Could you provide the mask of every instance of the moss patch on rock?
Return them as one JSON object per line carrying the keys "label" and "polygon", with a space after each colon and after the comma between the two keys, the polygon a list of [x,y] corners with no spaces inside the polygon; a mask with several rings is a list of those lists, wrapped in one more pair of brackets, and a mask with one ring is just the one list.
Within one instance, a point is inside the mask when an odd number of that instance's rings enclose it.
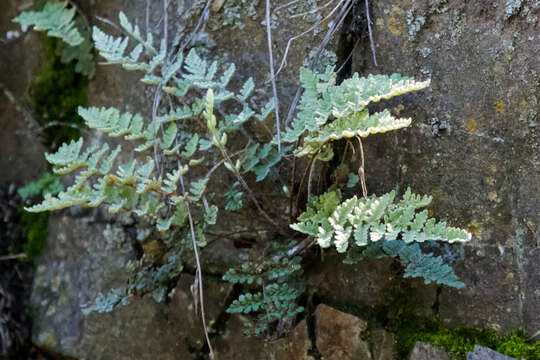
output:
{"label": "moss patch on rock", "polygon": [[43,35],[44,58],[40,72],[35,78],[29,90],[29,97],[34,109],[36,119],[43,128],[44,142],[52,149],[56,148],[62,143],[78,137],[80,127],[84,122],[77,113],[77,107],[87,105],[87,95],[88,79],[75,71],[75,66],[73,62],[66,64],[62,63],[59,54],[60,45],[57,39]]}
{"label": "moss patch on rock", "polygon": [[24,244],[24,252],[26,255],[25,261],[34,262],[46,246],[47,242],[47,233],[49,216],[49,212],[37,213],[30,213],[26,211],[21,207],[19,210],[21,218],[23,234],[26,240]]}
{"label": "moss patch on rock", "polygon": [[533,342],[528,339],[522,330],[516,330],[508,334],[501,336],[490,330],[469,328],[459,328],[451,329],[446,327],[439,321],[435,319],[417,319],[404,320],[397,328],[392,328],[396,325],[391,323],[390,328],[396,333],[398,358],[401,359],[407,359],[410,352],[417,341],[429,343],[435,346],[444,348],[449,354],[452,360],[465,360],[467,353],[473,351],[475,345],[479,345],[491,348],[501,353],[515,358],[536,359],[540,359],[540,341]]}

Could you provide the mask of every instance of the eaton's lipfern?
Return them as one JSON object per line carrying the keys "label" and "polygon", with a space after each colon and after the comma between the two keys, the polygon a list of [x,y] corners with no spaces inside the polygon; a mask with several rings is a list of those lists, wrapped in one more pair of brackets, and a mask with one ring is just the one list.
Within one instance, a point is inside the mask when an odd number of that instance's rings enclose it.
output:
{"label": "eaton's lipfern", "polygon": [[[95,303],[86,305],[84,311],[111,311],[115,306],[128,304],[132,295],[151,293],[156,301],[163,301],[182,268],[184,249],[195,250],[198,285],[202,293],[202,279],[197,249],[207,244],[205,231],[216,223],[219,211],[216,201],[223,200],[227,211],[239,210],[249,200],[270,224],[278,226],[279,222],[267,214],[242,176],[253,173],[257,182],[265,180],[288,157],[311,156],[311,173],[313,160],[328,161],[334,156],[333,141],[356,137],[361,145],[360,138],[409,126],[412,119],[397,119],[387,110],[371,114],[367,108],[368,104],[427,87],[430,81],[419,82],[397,74],[360,77],[356,74],[337,86],[334,69],[329,66],[323,74],[300,68],[300,79],[304,90],[295,119],[282,135],[283,144],[277,144],[277,136],[261,144],[248,135],[243,142],[241,135],[248,133],[244,127],[250,120],[261,124],[272,114],[275,107],[273,99],[261,108],[253,108],[250,98],[255,91],[255,82],[250,77],[236,92],[230,89],[229,84],[236,69],[234,63],[223,69],[216,61],[208,61],[192,49],[187,54],[170,49],[164,38],[157,44],[151,32],[144,33],[121,12],[119,16],[120,26],[129,37],[115,37],[94,26],[92,34],[95,48],[108,63],[121,65],[126,70],[142,72],[141,82],[157,89],[152,119],[113,108],[79,108],[79,114],[90,128],[134,143],[134,154],[126,157],[120,144],[112,150],[106,142],[85,147],[82,139],[62,145],[57,152],[45,155],[55,174],[76,173],[73,184],[55,196],[47,193],[43,202],[26,209],[33,212],[60,209],[76,205],[89,207],[106,206],[111,213],[122,212],[140,217],[152,226],[167,249],[167,261],[151,261],[150,256],[128,263],[129,279],[125,287],[114,289],[107,295],[99,295]],[[246,262],[238,269],[231,269],[223,276],[224,280],[242,285],[246,291],[231,304],[227,312],[253,314],[253,322],[247,323],[248,333],[257,335],[283,329],[303,308],[298,305],[298,296],[303,292],[301,260],[298,254],[307,244],[315,242],[324,248],[334,246],[338,252],[347,254],[346,262],[360,261],[366,257],[397,257],[405,267],[405,276],[424,277],[426,283],[434,282],[455,287],[463,286],[449,266],[443,263],[442,258],[423,253],[418,244],[425,241],[454,242],[468,241],[471,235],[465,231],[428,218],[427,206],[432,198],[412,194],[409,189],[397,202],[395,192],[379,196],[368,196],[365,187],[364,171],[362,167],[357,175],[352,173],[342,182],[352,189],[358,181],[362,182],[364,197],[343,200],[340,191],[336,188],[309,199],[307,209],[290,228],[309,236],[299,244],[280,245],[274,241],[269,254],[256,261]],[[221,197],[211,193],[212,176],[221,165],[236,179]],[[51,13],[73,21],[73,11],[64,5],[46,9]],[[161,105],[159,97],[163,92],[172,98],[168,107]],[[227,140],[235,133],[234,147]]]}
{"label": "eaton's lipfern", "polygon": [[41,11],[33,11],[23,12],[12,20],[26,26],[34,26],[34,29],[40,31],[47,31],[47,35],[59,38],[71,46],[76,46],[81,44],[84,40],[77,28],[74,19],[76,11],[75,7],[67,8],[69,1],[48,1]]}

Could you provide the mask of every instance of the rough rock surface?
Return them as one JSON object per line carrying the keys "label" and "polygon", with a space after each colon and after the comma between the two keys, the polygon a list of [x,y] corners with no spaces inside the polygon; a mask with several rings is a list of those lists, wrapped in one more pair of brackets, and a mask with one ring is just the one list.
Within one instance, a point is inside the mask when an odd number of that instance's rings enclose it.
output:
{"label": "rough rock surface", "polygon": [[435,347],[429,344],[422,342],[417,342],[412,350],[410,355],[409,360],[448,360],[449,358],[447,353],[443,349]]}
{"label": "rough rock surface", "polygon": [[[522,326],[528,331],[540,329],[540,277],[540,213],[539,72],[540,64],[539,9],[536,0],[521,0],[517,9],[509,8],[506,1],[491,2],[406,0],[401,2],[382,0],[370,2],[378,66],[374,67],[364,26],[350,32],[359,39],[352,57],[352,70],[364,74],[398,72],[420,78],[432,78],[431,88],[389,103],[394,113],[414,119],[411,129],[366,139],[368,189],[372,194],[411,186],[414,191],[433,194],[432,214],[454,225],[468,228],[474,235],[472,243],[465,247],[441,248],[443,254],[453,265],[467,286],[461,290],[424,286],[421,281],[398,280],[398,272],[391,261],[369,262],[352,266],[343,265],[337,256],[325,254],[325,262],[307,269],[309,290],[330,303],[352,304],[361,308],[375,308],[386,302],[395,289],[405,285],[404,302],[408,310],[424,315],[438,314],[448,325],[489,328],[502,332]],[[80,308],[98,294],[125,282],[125,262],[136,255],[125,236],[125,226],[92,211],[79,216],[64,212],[51,218],[49,246],[38,265],[32,300],[36,308],[34,342],[50,351],[83,359],[151,359],[157,351],[162,359],[185,359],[191,356],[187,348],[200,348],[200,327],[190,310],[182,311],[184,304],[189,308],[188,275],[181,279],[169,305],[157,304],[149,297],[132,301],[131,305],[109,314],[82,315]],[[27,130],[20,111],[6,95],[6,89],[20,100],[37,68],[39,45],[30,32],[8,42],[8,31],[18,28],[9,21],[17,12],[18,1],[8,0],[0,15],[0,91],[0,121],[2,125],[0,163],[0,182],[32,180],[45,170],[41,148],[35,141],[23,140],[18,131]],[[207,48],[208,54],[236,63],[238,71],[237,85],[250,76],[266,87],[267,57],[265,30],[261,23],[264,7],[260,1],[253,20],[248,16],[242,29],[227,27],[209,31],[216,44]],[[263,353],[275,358],[308,358],[312,346],[305,321],[300,323],[289,337],[270,344],[242,337],[238,318],[230,317],[223,335],[216,329],[216,351],[227,358],[248,359]],[[88,88],[90,106],[110,106],[148,116],[154,93],[139,82],[138,75],[112,67],[99,67]],[[371,356],[361,335],[367,327],[362,320],[321,305],[316,315],[316,348],[328,356]],[[271,238],[272,234],[258,229],[252,215],[233,219],[237,232],[251,235],[235,238],[216,233],[216,239],[204,252],[207,272],[222,274],[230,265],[248,258],[250,243],[259,238]],[[278,78],[283,111],[288,106],[298,84],[296,70],[327,28],[314,39],[294,41],[286,67]],[[116,21],[119,9],[142,22],[146,1],[86,1],[78,1],[92,23],[98,23],[96,15]],[[275,25],[273,44],[278,64],[288,39],[306,25],[285,15]],[[229,290],[216,280],[208,294],[210,322],[218,322]],[[222,14],[229,1],[217,1],[211,16]],[[261,86],[254,101],[263,104],[270,92]],[[160,22],[160,9],[152,6],[151,21]],[[363,15],[360,7],[355,14],[361,20]],[[373,351],[376,359],[385,353]]]}
{"label": "rough rock surface", "polygon": [[477,345],[476,345],[473,352],[468,352],[466,360],[516,360],[515,358],[503,355],[491,349]]}
{"label": "rough rock surface", "polygon": [[396,358],[395,344],[396,340],[395,335],[389,332],[382,329],[371,331],[369,340],[371,347],[371,351],[373,360],[392,360]]}
{"label": "rough rock surface", "polygon": [[252,337],[247,337],[243,335],[244,322],[248,320],[242,316],[237,316],[230,318],[227,324],[225,333],[216,340],[215,347],[216,354],[219,359],[232,360],[243,360],[247,359],[262,360],[284,360],[288,359],[311,360],[315,359],[309,353],[312,347],[312,344],[308,334],[308,329],[306,321],[301,321],[286,337],[273,341],[266,341],[263,339]]}
{"label": "rough rock surface", "polygon": [[17,15],[20,2],[16,0],[7,0],[2,3],[0,15],[0,123],[2,130],[0,134],[0,142],[1,146],[0,155],[0,184],[15,182],[21,184],[37,179],[46,169],[46,162],[42,154],[45,149],[38,140],[36,136],[37,125],[32,118],[32,111],[26,100],[26,90],[39,70],[41,47],[39,36],[31,32],[22,32],[19,25],[11,22],[11,19]]}
{"label": "rough rock surface", "polygon": [[[508,1],[490,2],[408,0],[399,2],[383,0],[372,3],[373,30],[378,66],[374,67],[366,37],[354,52],[352,70],[363,74],[396,72],[422,79],[432,78],[430,89],[382,105],[391,107],[400,116],[413,118],[413,124],[408,130],[370,137],[366,141],[368,191],[378,193],[410,186],[415,192],[433,194],[432,214],[454,225],[465,227],[473,233],[473,240],[467,247],[443,248],[443,256],[452,261],[465,286],[461,291],[443,287],[439,297],[441,318],[449,325],[477,326],[502,332],[521,326],[531,332],[540,327],[540,285],[538,275],[540,268],[539,196],[540,176],[540,124],[538,120],[540,84],[539,6],[535,1],[517,1],[514,9]],[[338,287],[335,294],[339,294],[344,290]]]}
{"label": "rough rock surface", "polygon": [[315,312],[315,328],[316,346],[322,357],[326,359],[363,359],[368,360],[372,359],[368,344],[361,338],[367,328],[368,323],[352,315],[344,313],[321,303],[317,308]]}

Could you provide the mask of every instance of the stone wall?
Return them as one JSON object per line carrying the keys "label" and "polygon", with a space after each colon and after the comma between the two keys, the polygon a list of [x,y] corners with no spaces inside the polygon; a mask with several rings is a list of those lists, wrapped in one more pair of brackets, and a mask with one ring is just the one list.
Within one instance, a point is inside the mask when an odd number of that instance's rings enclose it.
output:
{"label": "stone wall", "polygon": [[[410,186],[415,192],[433,194],[432,214],[454,225],[465,227],[474,234],[471,245],[443,249],[466,286],[461,290],[423,285],[421,280],[403,280],[393,261],[372,261],[349,267],[330,252],[308,254],[306,262],[307,290],[310,305],[307,318],[287,337],[270,344],[241,337],[241,320],[223,312],[236,293],[219,278],[228,267],[258,250],[234,246],[235,239],[216,240],[203,251],[206,273],[205,291],[212,338],[220,358],[307,358],[338,355],[341,345],[368,358],[384,351],[376,350],[382,342],[368,340],[378,336],[387,337],[379,318],[387,318],[398,297],[400,310],[424,317],[439,317],[450,326],[481,327],[503,332],[523,326],[530,333],[540,328],[540,196],[540,153],[538,115],[540,54],[539,5],[536,0],[510,1],[379,0],[370,2],[378,67],[373,64],[362,1],[355,4],[342,34],[334,37],[327,49],[336,50],[342,63],[352,50],[352,59],[343,72],[384,73],[397,72],[423,79],[432,78],[431,88],[386,104],[398,115],[413,117],[413,125],[407,130],[366,139],[368,191],[377,194]],[[198,318],[194,315],[189,287],[194,277],[188,273],[182,275],[167,304],[156,304],[149,295],[111,313],[82,315],[81,306],[126,280],[125,263],[138,255],[132,245],[134,226],[133,219],[113,219],[102,211],[74,211],[59,212],[51,218],[48,246],[37,267],[31,304],[37,308],[32,339],[39,346],[57,354],[83,359],[155,359],[183,359],[207,353]],[[263,21],[264,1],[255,2],[255,14],[242,14],[243,28],[223,27],[208,33],[216,45],[205,44],[209,55],[237,64],[237,85],[251,75],[261,85],[258,95],[261,105],[270,95],[266,74],[268,70],[266,35]],[[89,106],[109,106],[149,116],[153,93],[138,82],[138,76],[107,65],[99,68],[89,84]],[[32,75],[39,46],[28,33],[0,53],[0,63],[11,71],[0,73],[0,85],[12,86],[17,99],[22,99]],[[4,132],[7,146],[0,154],[3,169],[0,181],[28,181],[43,171],[42,147]],[[299,85],[297,70],[328,29],[326,22],[321,32],[293,42],[285,69],[278,77],[282,115],[286,111]],[[147,1],[92,1],[78,1],[91,22],[110,30],[97,17],[115,20],[119,9],[142,23]],[[296,19],[284,17],[275,19],[274,48],[279,61],[289,38],[312,25]],[[22,114],[5,96],[0,96],[0,120],[12,135],[20,125]],[[250,233],[248,238],[271,239],[273,234],[254,230],[258,222],[245,215],[225,220],[230,226]],[[345,339],[327,339],[316,331],[338,325],[359,331],[352,345]],[[316,304],[327,304],[371,320],[369,337],[363,320],[342,313],[329,316],[340,321],[317,324],[316,319],[331,311]],[[13,0],[9,11],[0,16],[1,37],[16,27],[8,21],[17,12]],[[233,1],[215,1],[211,15],[218,18]],[[150,21],[158,23],[161,17],[158,6],[151,6]],[[15,52],[24,62],[12,62]]]}

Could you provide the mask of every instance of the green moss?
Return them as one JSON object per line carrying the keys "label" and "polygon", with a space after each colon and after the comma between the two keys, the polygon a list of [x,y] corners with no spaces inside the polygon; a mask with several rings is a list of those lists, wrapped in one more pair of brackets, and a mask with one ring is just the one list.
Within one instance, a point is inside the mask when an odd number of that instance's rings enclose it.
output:
{"label": "green moss", "polygon": [[29,90],[29,97],[34,109],[36,119],[44,129],[44,142],[55,150],[61,143],[79,137],[79,128],[84,123],[77,113],[78,106],[85,106],[87,102],[87,87],[88,81],[86,77],[75,72],[75,63],[63,64],[59,56],[59,40],[43,35],[43,43],[45,55],[40,72],[35,78]]}
{"label": "green moss", "polygon": [[[470,328],[458,328],[452,329],[444,325],[438,317],[429,315],[437,312],[437,303],[431,311],[415,301],[416,297],[412,295],[411,282],[404,279],[392,284],[384,291],[386,303],[375,308],[375,314],[354,312],[365,320],[367,314],[370,321],[370,328],[377,328],[384,327],[396,335],[398,359],[407,359],[416,342],[421,341],[443,348],[448,352],[452,360],[465,360],[467,352],[473,351],[475,345],[485,346],[506,355],[516,358],[524,358],[528,360],[540,360],[540,341],[534,342],[526,336],[522,330],[516,330],[502,336],[490,330]],[[394,276],[400,280],[400,270],[396,269]]]}
{"label": "green moss", "polygon": [[42,250],[46,247],[49,212],[37,213],[32,213],[26,212],[22,207],[18,210],[21,216],[21,221],[23,225],[23,234],[26,240],[24,247],[24,251],[27,256],[24,260],[32,262],[41,254]]}
{"label": "green moss", "polygon": [[440,321],[433,319],[417,319],[402,322],[400,328],[395,328],[389,327],[395,332],[397,339],[397,348],[399,359],[407,359],[410,352],[417,341],[426,342],[438,347],[444,348],[449,354],[451,359],[456,360],[466,359],[467,352],[473,351],[475,345],[479,345],[487,347],[509,356],[517,358],[524,358],[529,360],[536,359],[540,359],[540,341],[534,342],[529,342],[524,334],[521,330],[517,330],[501,337],[491,330],[480,329],[462,328],[450,329],[444,326]]}

